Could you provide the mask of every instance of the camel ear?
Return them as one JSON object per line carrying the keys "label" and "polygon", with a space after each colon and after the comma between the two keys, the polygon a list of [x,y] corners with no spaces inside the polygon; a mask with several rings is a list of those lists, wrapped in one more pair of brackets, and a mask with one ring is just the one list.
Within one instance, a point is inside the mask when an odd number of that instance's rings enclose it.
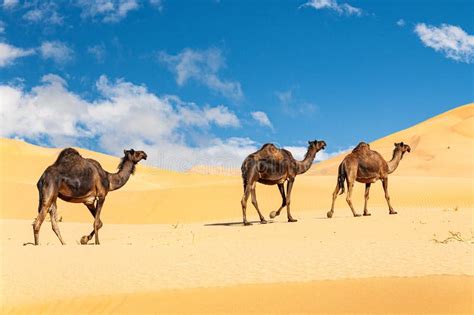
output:
{"label": "camel ear", "polygon": [[124,155],[127,155],[127,150],[125,150],[123,151]]}
{"label": "camel ear", "polygon": [[400,146],[404,146],[404,143],[403,142],[399,143],[402,145]]}
{"label": "camel ear", "polygon": [[308,141],[308,144],[311,145],[311,141]]}
{"label": "camel ear", "polygon": [[133,154],[135,153],[134,149],[130,149],[130,153]]}

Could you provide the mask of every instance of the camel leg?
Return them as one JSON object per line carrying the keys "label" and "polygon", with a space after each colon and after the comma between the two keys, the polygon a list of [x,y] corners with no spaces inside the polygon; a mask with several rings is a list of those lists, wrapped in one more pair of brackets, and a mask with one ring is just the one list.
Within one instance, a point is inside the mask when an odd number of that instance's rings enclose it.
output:
{"label": "camel leg", "polygon": [[387,202],[389,209],[389,214],[397,214],[397,212],[395,211],[391,205],[390,201],[390,197],[388,191],[388,178],[384,178],[383,180],[382,178],[382,183],[385,194],[385,198]]}
{"label": "camel leg", "polygon": [[[92,232],[88,235],[86,235],[82,236],[80,241],[82,245],[86,245],[92,238],[94,236],[95,232],[93,229]],[[96,206],[93,204],[85,204],[88,209],[93,217],[95,218],[96,214]]]}
{"label": "camel leg", "polygon": [[65,245],[65,243],[62,237],[56,220],[57,218],[57,210],[56,201],[54,201],[51,206],[50,211],[50,215],[52,228],[54,232],[60,241],[62,245]]}
{"label": "camel leg", "polygon": [[369,197],[369,193],[371,185],[371,183],[366,183],[365,193],[364,198],[365,196],[364,211],[363,215],[365,216],[369,216],[372,215],[368,212],[367,208],[367,204]]}
{"label": "camel leg", "polygon": [[332,199],[332,203],[331,208],[329,212],[327,212],[327,216],[328,218],[332,218],[334,211],[335,201],[338,195],[339,189],[340,191],[339,182],[338,184],[337,182],[336,187],[333,193]]}
{"label": "camel leg", "polygon": [[33,228],[35,245],[39,245],[39,232],[42,224],[47,214],[47,210],[49,207],[45,205],[40,205],[41,209],[38,214],[33,224]]}
{"label": "camel leg", "polygon": [[39,198],[38,215],[33,223],[33,228],[35,245],[39,245],[39,232],[42,224],[47,215],[48,212],[52,205],[55,200],[56,196],[54,194],[55,188],[47,183],[42,183],[39,188],[39,192],[40,196]]}
{"label": "camel leg", "polygon": [[286,204],[287,210],[287,214],[288,222],[297,222],[297,220],[292,217],[290,210],[291,198],[291,194],[294,181],[294,179],[290,179],[288,182],[287,187],[287,200]]}
{"label": "camel leg", "polygon": [[281,210],[286,206],[286,202],[287,202],[284,189],[284,184],[278,184],[278,186],[280,193],[282,197],[282,204],[278,210],[276,211],[272,211],[270,214],[270,218],[275,218],[275,217],[280,215]]}
{"label": "camel leg", "polygon": [[260,219],[261,224],[263,224],[267,223],[267,222],[264,217],[261,213],[259,209],[256,197],[256,189],[255,191],[256,182],[254,182],[251,186],[251,191],[252,203],[257,211]]}
{"label": "camel leg", "polygon": [[241,201],[243,216],[243,223],[245,226],[250,225],[251,225],[251,223],[247,221],[246,215],[246,211],[248,198],[250,194],[250,186],[254,183],[247,183],[247,185],[244,185],[244,193],[242,198]]}
{"label": "camel leg", "polygon": [[97,199],[96,212],[93,228],[94,226],[95,240],[95,245],[100,245],[98,232],[99,230],[103,225],[101,220],[100,219],[100,213],[105,200],[105,198],[103,197],[98,200]]}
{"label": "camel leg", "polygon": [[357,213],[356,212],[354,208],[351,200],[352,192],[354,184],[355,183],[347,181],[348,190],[347,194],[346,199],[347,202],[350,207],[354,217],[358,217],[361,215]]}

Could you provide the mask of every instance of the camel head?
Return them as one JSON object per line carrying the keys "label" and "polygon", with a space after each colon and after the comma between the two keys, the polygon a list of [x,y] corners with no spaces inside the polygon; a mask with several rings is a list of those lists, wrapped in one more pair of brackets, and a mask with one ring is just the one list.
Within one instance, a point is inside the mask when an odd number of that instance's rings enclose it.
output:
{"label": "camel head", "polygon": [[324,150],[326,146],[326,145],[325,141],[321,141],[316,140],[312,141],[308,141],[309,147],[310,148],[315,148],[316,150],[316,152],[318,152],[322,149]]}
{"label": "camel head", "polygon": [[131,150],[124,150],[124,160],[128,160],[134,162],[132,163],[136,164],[143,159],[146,160],[147,158],[147,154],[143,151],[136,151],[133,149],[129,149]]}
{"label": "camel head", "polygon": [[400,150],[402,153],[402,157],[405,153],[406,152],[411,152],[411,149],[409,145],[405,144],[402,142],[398,143],[394,143],[395,146],[395,150]]}

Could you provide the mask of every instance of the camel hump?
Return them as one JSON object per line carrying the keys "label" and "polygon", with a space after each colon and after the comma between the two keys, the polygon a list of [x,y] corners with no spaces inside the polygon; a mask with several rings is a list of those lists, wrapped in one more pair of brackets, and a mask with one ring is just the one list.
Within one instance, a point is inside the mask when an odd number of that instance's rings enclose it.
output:
{"label": "camel hump", "polygon": [[265,155],[269,157],[274,159],[279,160],[283,159],[283,156],[282,149],[280,149],[273,144],[271,143],[266,143],[268,144],[264,144],[260,150],[261,152],[265,152],[266,153]]}
{"label": "camel hump", "polygon": [[55,163],[60,163],[64,161],[69,161],[67,160],[75,159],[81,156],[78,151],[73,148],[66,148],[61,151]]}
{"label": "camel hump", "polygon": [[278,149],[274,144],[270,143],[267,143],[263,145],[260,150],[270,150],[268,151],[278,150]]}
{"label": "camel hump", "polygon": [[263,145],[259,151],[265,151],[271,154],[276,154],[281,150],[275,146],[275,145],[271,143],[267,143]]}
{"label": "camel hump", "polygon": [[370,150],[370,148],[369,144],[364,142],[360,142],[352,151],[353,152],[357,152],[365,150]]}

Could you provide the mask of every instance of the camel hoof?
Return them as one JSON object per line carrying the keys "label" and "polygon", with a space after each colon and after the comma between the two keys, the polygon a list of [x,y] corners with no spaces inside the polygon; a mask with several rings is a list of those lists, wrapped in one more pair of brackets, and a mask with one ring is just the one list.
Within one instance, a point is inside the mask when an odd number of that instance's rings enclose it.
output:
{"label": "camel hoof", "polygon": [[371,213],[365,213],[362,215],[367,216],[371,216]]}
{"label": "camel hoof", "polygon": [[390,211],[389,214],[392,215],[397,214],[397,212],[395,211]]}
{"label": "camel hoof", "polygon": [[296,222],[299,220],[291,218],[287,220],[289,221],[287,222]]}
{"label": "camel hoof", "polygon": [[263,219],[259,221],[261,222],[259,223],[263,224],[267,224],[267,221],[264,219]]}
{"label": "camel hoof", "polygon": [[243,224],[245,226],[250,226],[253,224],[247,221],[244,221]]}
{"label": "camel hoof", "polygon": [[82,238],[81,236],[80,243],[83,245],[87,245],[88,241],[89,241],[88,236],[83,236]]}
{"label": "camel hoof", "polygon": [[332,218],[333,214],[333,212],[329,211],[328,213],[327,211],[327,216],[328,218]]}
{"label": "camel hoof", "polygon": [[272,211],[269,215],[271,219],[275,218],[277,215],[276,211]]}
{"label": "camel hoof", "polygon": [[354,217],[359,217],[362,215],[357,213],[356,213],[355,212]]}

